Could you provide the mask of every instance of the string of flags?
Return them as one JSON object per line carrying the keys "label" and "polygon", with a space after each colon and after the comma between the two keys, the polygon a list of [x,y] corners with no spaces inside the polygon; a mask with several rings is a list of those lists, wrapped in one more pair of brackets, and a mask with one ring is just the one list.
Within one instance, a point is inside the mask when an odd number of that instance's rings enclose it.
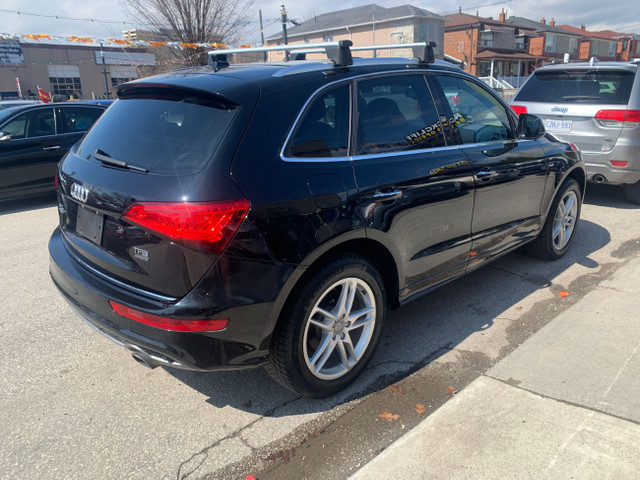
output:
{"label": "string of flags", "polygon": [[[97,39],[89,37],[71,36],[56,36],[44,33],[36,34],[8,34],[0,33],[0,40],[10,40],[19,41],[23,39],[39,42],[60,42],[65,43],[69,42],[84,45],[95,45],[106,44],[106,46],[117,46],[123,48],[129,47],[134,48],[152,48],[167,47],[183,49],[197,49],[201,48],[208,49],[226,49],[230,47],[223,43],[195,43],[168,41],[155,41],[133,40],[113,38],[101,39]],[[239,48],[251,48],[254,44],[244,44]]]}

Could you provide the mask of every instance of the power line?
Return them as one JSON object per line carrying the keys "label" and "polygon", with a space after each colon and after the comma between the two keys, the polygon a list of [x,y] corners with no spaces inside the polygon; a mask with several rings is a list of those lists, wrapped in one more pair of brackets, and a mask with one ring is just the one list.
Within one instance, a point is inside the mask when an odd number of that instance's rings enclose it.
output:
{"label": "power line", "polygon": [[[125,26],[127,25],[127,21],[123,20],[108,20],[86,17],[75,17],[56,14],[51,14],[4,9],[0,9],[0,12],[17,14],[19,16],[25,15],[26,16],[30,16],[48,18],[59,20],[81,21],[85,22],[105,24],[121,24]],[[132,25],[156,26],[150,23],[140,22],[128,22]],[[259,20],[251,20],[243,22],[244,24],[259,23]],[[268,22],[277,22],[279,18],[265,19]]]}

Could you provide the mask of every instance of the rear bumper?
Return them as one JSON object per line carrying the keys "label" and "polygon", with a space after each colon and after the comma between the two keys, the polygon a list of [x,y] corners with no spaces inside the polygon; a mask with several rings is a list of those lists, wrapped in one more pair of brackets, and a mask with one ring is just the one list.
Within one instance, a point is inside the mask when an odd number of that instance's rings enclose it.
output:
{"label": "rear bumper", "polygon": [[[146,298],[117,284],[109,282],[89,270],[75,259],[66,247],[60,230],[56,229],[49,242],[50,262],[50,275],[55,285],[74,311],[91,326],[108,338],[131,351],[137,361],[151,367],[161,366],[200,371],[225,370],[254,367],[265,363],[268,356],[268,340],[277,316],[273,311],[273,301],[250,301],[245,297],[241,303],[231,301],[223,306],[207,304],[210,298],[218,295],[203,295],[197,288],[185,297],[171,304],[166,304]],[[210,318],[230,318],[227,330],[214,332],[181,332],[159,329],[134,321],[115,313],[109,304],[109,299],[154,314],[189,319],[203,317],[203,312],[210,314]],[[280,265],[268,264],[262,268],[277,271],[267,278],[283,273]],[[215,288],[215,280],[206,283],[208,288]],[[226,279],[227,288],[230,282]]]}
{"label": "rear bumper", "polygon": [[[615,147],[608,152],[596,153],[582,152],[582,157],[585,162],[588,180],[594,180],[595,175],[600,175],[604,177],[605,183],[618,184],[632,184],[640,181],[640,157],[637,153],[640,148],[640,143],[634,142],[629,143],[620,138]],[[615,167],[611,165],[611,161],[624,161],[628,162],[626,168]]]}

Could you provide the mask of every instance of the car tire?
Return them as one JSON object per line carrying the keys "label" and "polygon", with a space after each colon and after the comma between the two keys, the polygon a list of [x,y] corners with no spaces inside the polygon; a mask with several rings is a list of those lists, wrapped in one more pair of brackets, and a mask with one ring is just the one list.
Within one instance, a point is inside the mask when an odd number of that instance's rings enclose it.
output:
{"label": "car tire", "polygon": [[304,396],[318,398],[329,396],[343,389],[357,378],[371,359],[378,344],[385,316],[386,304],[384,285],[381,276],[371,263],[359,256],[351,254],[341,254],[332,258],[308,277],[294,293],[292,299],[288,301],[272,335],[268,371],[274,379],[289,389]]}
{"label": "car tire", "polygon": [[625,197],[626,201],[632,203],[636,204],[640,204],[640,181],[633,184],[628,184],[624,185],[624,189]]}
{"label": "car tire", "polygon": [[577,182],[569,178],[562,186],[555,197],[542,230],[534,240],[525,246],[525,252],[535,257],[548,260],[555,260],[561,258],[568,250],[575,236],[575,232],[580,218],[582,193]]}

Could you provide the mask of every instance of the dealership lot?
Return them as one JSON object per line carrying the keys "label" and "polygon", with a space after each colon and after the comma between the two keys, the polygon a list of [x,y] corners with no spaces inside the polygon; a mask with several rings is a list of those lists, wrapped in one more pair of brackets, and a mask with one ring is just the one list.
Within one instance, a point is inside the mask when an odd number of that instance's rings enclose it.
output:
{"label": "dealership lot", "polygon": [[[562,311],[564,305],[589,292],[591,278],[598,278],[640,254],[640,208],[623,202],[619,189],[590,185],[574,245],[565,258],[552,263],[532,259],[516,253],[391,313],[381,345],[369,368],[355,384],[342,394],[322,401],[300,398],[276,385],[262,369],[206,374],[144,368],[133,361],[127,352],[96,333],[71,312],[48,278],[47,241],[58,220],[54,201],[16,203],[0,206],[0,272],[3,296],[0,326],[4,347],[0,356],[3,395],[0,399],[0,419],[4,431],[0,467],[3,478],[194,478],[227,476],[225,468],[239,461],[251,466],[259,458],[304,438],[307,432],[340,421],[344,412],[383,393],[384,388],[418,369],[447,364],[442,381],[460,387],[455,376],[489,367],[524,340],[526,336]],[[563,300],[558,295],[565,290],[570,296]]]}

